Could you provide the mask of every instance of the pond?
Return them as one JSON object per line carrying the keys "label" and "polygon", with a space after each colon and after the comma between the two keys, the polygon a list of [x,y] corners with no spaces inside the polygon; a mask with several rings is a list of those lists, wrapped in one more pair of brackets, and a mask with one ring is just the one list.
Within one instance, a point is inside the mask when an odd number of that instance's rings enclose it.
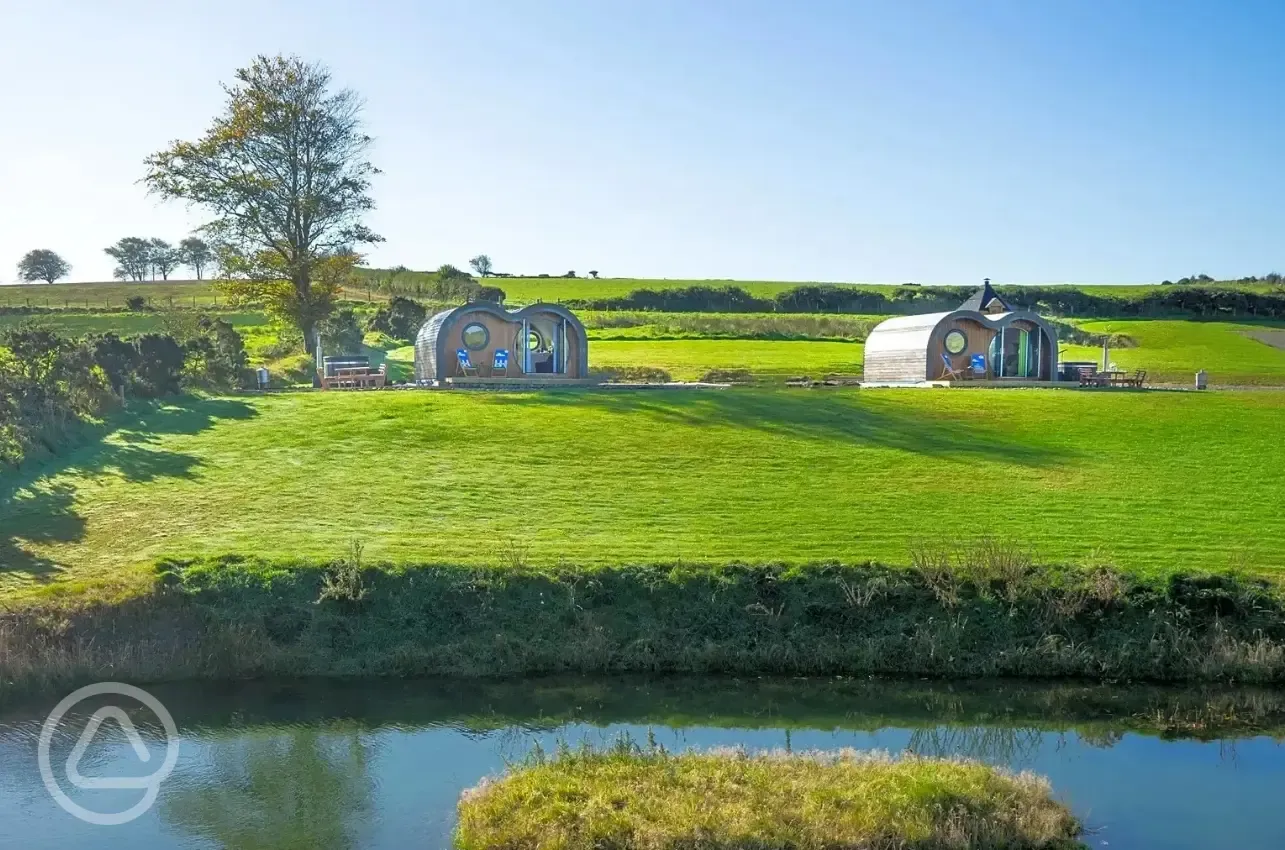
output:
{"label": "pond", "polygon": [[[1061,798],[1091,827],[1088,846],[1127,850],[1285,848],[1285,692],[1214,689],[1203,691],[1098,686],[781,679],[752,680],[600,678],[511,681],[302,681],[157,686],[148,690],[172,713],[179,732],[178,759],[150,809],[129,824],[88,825],[60,809],[46,789],[37,759],[41,724],[61,695],[0,710],[0,848],[129,848],[448,848],[459,792],[541,747],[552,752],[561,742],[609,744],[625,735],[672,749],[741,746],[753,749],[830,750],[847,747],[964,756],[1047,775]],[[78,762],[83,777],[151,775],[165,749],[162,726],[140,705],[128,715],[146,741],[151,761],[142,763],[119,723],[105,719]],[[59,725],[49,748],[54,771],[64,770],[91,715],[102,705],[89,700],[74,708]],[[139,788],[76,788],[61,775],[60,786],[75,803],[93,811],[123,811],[143,798]]]}

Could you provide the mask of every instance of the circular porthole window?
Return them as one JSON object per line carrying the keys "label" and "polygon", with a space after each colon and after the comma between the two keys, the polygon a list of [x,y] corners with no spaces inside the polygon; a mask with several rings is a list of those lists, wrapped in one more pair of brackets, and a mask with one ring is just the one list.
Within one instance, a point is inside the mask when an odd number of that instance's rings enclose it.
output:
{"label": "circular porthole window", "polygon": [[473,351],[477,351],[486,348],[489,342],[489,333],[485,326],[479,323],[472,323],[465,326],[462,332],[462,340],[466,348]]}
{"label": "circular porthole window", "polygon": [[944,339],[944,346],[946,351],[952,355],[958,355],[963,353],[967,347],[967,339],[965,334],[956,328],[947,333]]}
{"label": "circular porthole window", "polygon": [[528,338],[528,348],[533,351],[541,351],[545,349],[544,338],[537,329],[530,328]]}

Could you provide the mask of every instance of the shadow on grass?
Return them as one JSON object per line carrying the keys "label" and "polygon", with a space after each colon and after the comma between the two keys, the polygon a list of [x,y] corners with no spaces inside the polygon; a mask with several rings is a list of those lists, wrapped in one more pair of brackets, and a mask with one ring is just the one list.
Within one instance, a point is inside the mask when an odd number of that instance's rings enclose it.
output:
{"label": "shadow on grass", "polygon": [[927,411],[896,410],[864,402],[858,393],[824,394],[784,390],[731,389],[714,391],[680,390],[615,390],[553,391],[535,394],[498,394],[491,398],[497,404],[589,407],[632,416],[647,416],[688,426],[728,425],[782,435],[893,449],[945,459],[997,461],[1032,466],[1064,464],[1076,455],[1065,447],[1018,442],[1012,437],[986,425],[934,416]]}
{"label": "shadow on grass", "polygon": [[[49,580],[61,572],[62,566],[29,550],[32,544],[69,543],[83,539],[86,521],[77,511],[75,485],[54,478],[64,472],[90,477],[114,476],[130,482],[145,482],[163,478],[192,478],[200,460],[191,455],[152,447],[162,435],[196,434],[223,419],[246,419],[256,414],[251,406],[238,400],[183,397],[156,403],[143,403],[117,414],[93,435],[93,440],[25,469],[0,475],[0,585],[6,575]],[[114,434],[118,441],[106,442],[105,438]]]}

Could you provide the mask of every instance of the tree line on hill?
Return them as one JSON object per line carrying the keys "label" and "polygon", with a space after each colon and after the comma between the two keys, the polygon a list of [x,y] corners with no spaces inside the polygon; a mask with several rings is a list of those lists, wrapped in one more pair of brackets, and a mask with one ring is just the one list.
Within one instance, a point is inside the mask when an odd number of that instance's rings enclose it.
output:
{"label": "tree line on hill", "polygon": [[116,279],[143,282],[150,276],[153,281],[159,276],[163,280],[168,280],[170,274],[181,266],[188,266],[199,280],[203,280],[205,271],[215,260],[215,253],[207,242],[196,236],[188,236],[176,246],[158,238],[126,237],[103,250],[118,263],[112,274]]}
{"label": "tree line on hill", "polygon": [[94,334],[75,340],[33,323],[0,329],[0,467],[18,467],[26,461],[56,453],[75,440],[87,426],[120,406],[124,397],[158,398],[197,388],[221,392],[246,385],[249,377],[242,338],[229,323],[211,316],[175,314],[166,332],[124,337],[112,333]]}
{"label": "tree line on hill", "polygon": [[[568,307],[596,310],[631,310],[677,312],[773,312],[798,313],[910,314],[952,311],[974,292],[976,287],[938,287],[900,286],[888,293],[847,285],[803,285],[784,290],[773,297],[761,297],[735,286],[697,286],[669,289],[637,289],[622,297],[565,300]],[[1285,318],[1285,291],[1259,292],[1230,287],[1175,286],[1158,288],[1139,294],[1107,295],[1087,292],[1073,286],[1000,286],[995,289],[1012,304],[1046,314],[1065,317],[1100,317],[1186,315],[1203,317],[1226,316],[1249,316],[1265,318]]]}
{"label": "tree line on hill", "polygon": [[[149,278],[166,280],[181,265],[191,268],[197,279],[202,280],[206,269],[215,261],[214,251],[208,243],[196,236],[188,236],[176,246],[160,238],[125,237],[103,250],[118,263],[113,272],[115,279],[142,282]],[[53,249],[33,249],[23,256],[17,265],[18,279],[26,284],[41,281],[52,284],[70,274],[72,266]]]}

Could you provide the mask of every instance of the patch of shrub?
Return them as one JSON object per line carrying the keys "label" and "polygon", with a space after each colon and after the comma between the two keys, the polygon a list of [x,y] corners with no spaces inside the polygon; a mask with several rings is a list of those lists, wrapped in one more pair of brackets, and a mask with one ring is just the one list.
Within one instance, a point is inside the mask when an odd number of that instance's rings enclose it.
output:
{"label": "patch of shrub", "polygon": [[666,370],[657,367],[645,366],[623,366],[621,367],[613,367],[608,373],[610,382],[615,383],[670,383],[674,380]]}
{"label": "patch of shrub", "polygon": [[360,352],[364,334],[353,309],[345,308],[334,312],[318,325],[323,342],[323,351],[329,354],[356,354]]}
{"label": "patch of shrub", "polygon": [[504,290],[496,286],[484,285],[479,287],[475,295],[473,300],[477,301],[490,302],[498,304],[503,304],[507,296]]}
{"label": "patch of shrub", "polygon": [[291,385],[311,382],[316,369],[314,357],[305,353],[301,353],[270,361],[267,365],[270,376],[270,386],[278,388]]}
{"label": "patch of shrub", "polygon": [[242,338],[230,324],[218,318],[188,314],[171,323],[182,340],[169,333],[149,333],[126,339],[109,332],[72,340],[44,326],[25,324],[0,330],[0,465],[16,466],[33,457],[55,453],[71,443],[87,423],[104,415],[119,403],[119,394],[151,399],[176,394],[188,386],[225,390],[243,385],[248,378]]}
{"label": "patch of shrub", "polygon": [[67,339],[47,328],[25,324],[0,330],[0,464],[17,467],[29,458],[55,453],[72,441],[88,421],[110,409],[114,401],[104,371],[94,362],[92,348],[86,344]]}
{"label": "patch of shrub", "polygon": [[404,341],[408,344],[413,342],[427,317],[427,309],[417,301],[401,296],[394,296],[386,305],[381,307],[372,318],[368,326],[369,330],[378,331],[396,339]]}
{"label": "patch of shrub", "polygon": [[700,379],[701,382],[710,383],[751,383],[754,379],[752,374],[748,369],[740,368],[709,369]]}
{"label": "patch of shrub", "polygon": [[148,306],[146,298],[140,295],[126,297],[125,304],[126,308],[130,311],[139,312],[148,310]]}
{"label": "patch of shrub", "polygon": [[184,350],[172,336],[150,333],[134,338],[133,343],[138,352],[135,371],[130,388],[134,395],[150,398],[155,398],[180,392],[186,357]]}
{"label": "patch of shrub", "polygon": [[250,381],[244,344],[241,336],[229,323],[216,317],[202,316],[198,323],[198,333],[183,343],[184,361],[183,379],[186,385],[213,390],[231,390],[247,386]]}

